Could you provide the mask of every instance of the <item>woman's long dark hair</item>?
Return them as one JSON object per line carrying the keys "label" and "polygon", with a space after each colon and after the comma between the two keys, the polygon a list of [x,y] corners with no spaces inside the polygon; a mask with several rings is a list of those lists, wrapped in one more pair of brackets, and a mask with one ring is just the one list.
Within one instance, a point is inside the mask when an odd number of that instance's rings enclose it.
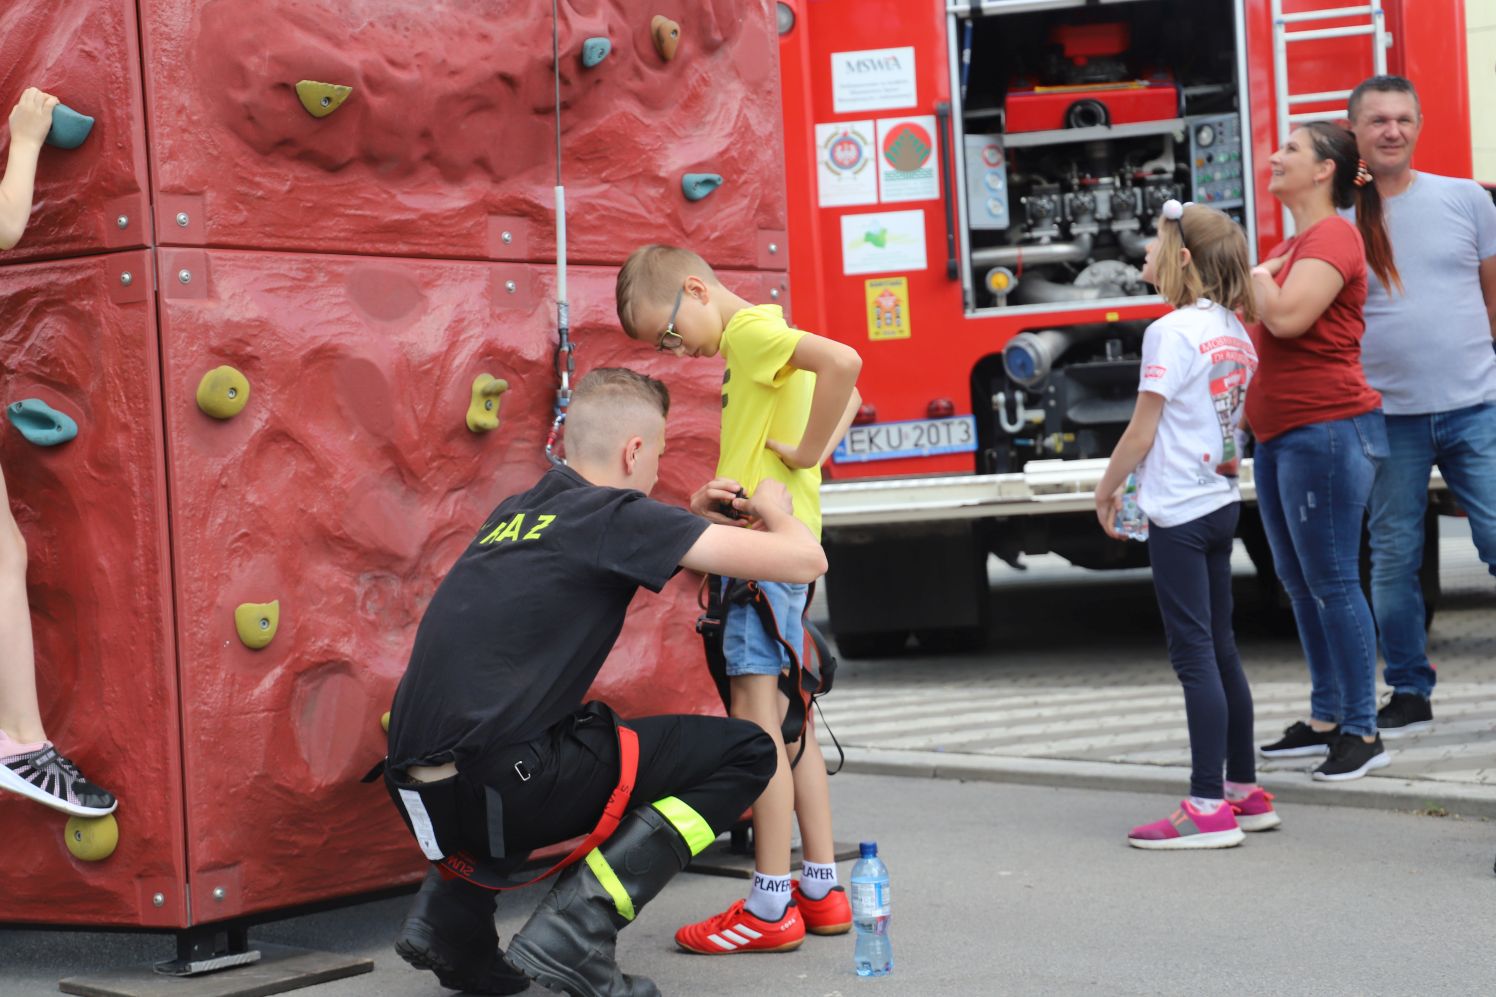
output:
{"label": "woman's long dark hair", "polygon": [[1334,206],[1340,209],[1355,208],[1357,226],[1365,243],[1368,265],[1387,289],[1403,290],[1385,223],[1382,202],[1375,183],[1365,174],[1366,182],[1357,183],[1358,175],[1362,175],[1361,162],[1354,135],[1342,126],[1328,122],[1318,121],[1302,126],[1311,135],[1314,153],[1319,160],[1331,160],[1335,165],[1331,192]]}

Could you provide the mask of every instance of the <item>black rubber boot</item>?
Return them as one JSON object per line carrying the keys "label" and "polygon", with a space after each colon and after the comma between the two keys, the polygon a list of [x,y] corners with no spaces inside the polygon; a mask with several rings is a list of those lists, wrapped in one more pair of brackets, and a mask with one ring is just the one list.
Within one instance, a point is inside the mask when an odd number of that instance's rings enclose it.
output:
{"label": "black rubber boot", "polygon": [[[543,985],[575,997],[658,997],[659,991],[649,979],[624,975],[615,962],[616,933],[630,922],[584,859],[567,868],[509,947],[509,958],[515,966]],[[635,916],[690,861],[690,853],[680,834],[650,805],[633,810],[600,849],[631,902]]]}
{"label": "black rubber boot", "polygon": [[395,947],[397,954],[414,967],[433,971],[443,987],[474,994],[491,995],[516,994],[528,988],[530,980],[507,962],[494,925],[495,895],[461,880],[445,880],[434,869],[429,872],[401,928]]}

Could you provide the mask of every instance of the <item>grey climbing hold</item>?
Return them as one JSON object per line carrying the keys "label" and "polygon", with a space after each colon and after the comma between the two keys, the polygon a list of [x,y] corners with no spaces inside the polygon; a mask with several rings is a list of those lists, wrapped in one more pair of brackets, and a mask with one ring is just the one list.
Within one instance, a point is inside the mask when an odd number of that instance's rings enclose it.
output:
{"label": "grey climbing hold", "polygon": [[70,417],[52,408],[39,399],[31,398],[15,402],[7,407],[7,416],[24,438],[34,445],[46,447],[54,446],[71,440],[77,436],[78,430],[76,422]]}
{"label": "grey climbing hold", "polygon": [[80,113],[60,103],[54,106],[52,114],[52,125],[45,140],[46,144],[63,149],[75,149],[86,140],[95,122],[94,118]]}
{"label": "grey climbing hold", "polygon": [[582,62],[585,68],[593,68],[603,61],[609,54],[611,50],[611,40],[606,37],[593,37],[585,39],[582,46]]}
{"label": "grey climbing hold", "polygon": [[723,177],[717,174],[705,173],[686,173],[682,179],[682,187],[685,197],[691,201],[698,201],[706,197],[723,184]]}

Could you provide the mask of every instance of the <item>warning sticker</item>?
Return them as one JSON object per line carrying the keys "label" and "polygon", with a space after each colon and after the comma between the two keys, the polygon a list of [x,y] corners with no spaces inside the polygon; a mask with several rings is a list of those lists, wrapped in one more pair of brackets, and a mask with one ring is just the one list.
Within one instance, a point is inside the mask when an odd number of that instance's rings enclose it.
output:
{"label": "warning sticker", "polygon": [[911,335],[908,283],[907,277],[897,277],[869,279],[865,281],[868,327],[868,339],[873,340],[909,339]]}
{"label": "warning sticker", "polygon": [[877,125],[877,140],[880,194],[882,202],[899,202],[938,199],[940,195],[935,116],[915,116],[878,120]]}
{"label": "warning sticker", "polygon": [[816,124],[816,140],[818,152],[818,203],[820,207],[833,207],[876,204],[878,197],[878,176],[877,153],[872,139],[875,131],[873,120]]}

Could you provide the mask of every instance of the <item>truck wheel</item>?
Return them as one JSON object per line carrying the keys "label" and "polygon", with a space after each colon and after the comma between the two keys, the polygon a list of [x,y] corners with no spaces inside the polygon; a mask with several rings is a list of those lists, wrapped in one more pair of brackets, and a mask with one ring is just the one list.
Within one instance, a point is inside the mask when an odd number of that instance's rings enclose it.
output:
{"label": "truck wheel", "polygon": [[916,630],[914,634],[920,648],[928,653],[953,653],[977,651],[986,647],[987,633],[985,627],[958,627],[956,628],[922,629]]}
{"label": "truck wheel", "polygon": [[849,634],[836,636],[836,645],[840,656],[849,659],[883,658],[895,656],[901,652],[907,642],[909,635],[907,631],[887,631],[881,632]]}

